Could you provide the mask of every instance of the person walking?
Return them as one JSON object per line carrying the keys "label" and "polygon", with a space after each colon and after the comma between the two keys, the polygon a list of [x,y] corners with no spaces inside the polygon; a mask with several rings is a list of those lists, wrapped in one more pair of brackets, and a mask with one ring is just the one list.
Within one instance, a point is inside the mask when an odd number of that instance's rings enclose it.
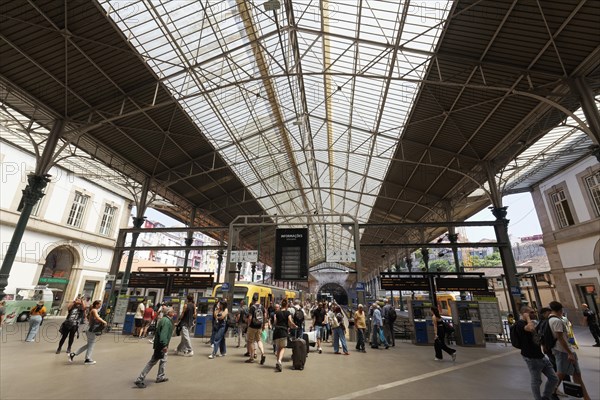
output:
{"label": "person walking", "polygon": [[364,306],[360,303],[357,310],[354,314],[354,326],[357,331],[357,335],[356,350],[361,352],[366,353],[365,346],[366,336],[366,315],[364,311]]}
{"label": "person walking", "polygon": [[214,338],[213,346],[213,350],[211,354],[208,358],[213,359],[216,357],[222,357],[226,355],[226,340],[225,336],[227,329],[227,321],[228,311],[227,304],[224,300],[220,300],[218,304],[213,317],[213,322],[216,326],[216,332]]}
{"label": "person walking", "polygon": [[593,310],[592,311],[586,303],[581,304],[583,311],[583,324],[588,326],[591,334],[595,341],[594,347],[600,347],[600,327],[599,327],[596,313]]}
{"label": "person walking", "polygon": [[256,348],[260,349],[261,355],[260,364],[263,365],[266,358],[261,336],[263,330],[267,319],[264,307],[262,305],[259,301],[259,294],[254,292],[252,299],[252,303],[249,309],[247,323],[248,327],[247,334],[247,353],[249,357],[244,363],[254,363],[256,356]]}
{"label": "person walking", "polygon": [[93,352],[97,338],[101,334],[102,330],[108,323],[100,317],[98,311],[103,303],[99,300],[95,300],[92,304],[88,317],[89,326],[87,332],[86,330],[87,343],[75,352],[69,354],[69,362],[73,362],[75,356],[79,355],[84,351],[86,351],[84,365],[92,365],[97,363],[92,358]]}
{"label": "person walking", "polygon": [[46,310],[43,300],[39,300],[36,306],[35,306],[30,309],[29,330],[25,342],[34,342],[40,327],[46,314]]}
{"label": "person walking", "polygon": [[321,343],[323,339],[322,337],[324,333],[322,332],[326,329],[325,325],[325,321],[327,314],[324,308],[323,302],[319,302],[317,308],[313,310],[312,317],[312,327],[316,333],[316,342],[318,353],[321,354],[322,352]]}
{"label": "person walking", "polygon": [[395,321],[397,316],[396,312],[389,299],[385,299],[385,304],[382,310],[382,314],[384,335],[388,343],[393,347],[395,347],[394,326]]}
{"label": "person walking", "polygon": [[297,327],[291,331],[292,336],[297,339],[302,338],[304,331],[304,326],[305,314],[302,309],[300,299],[294,300],[294,305],[291,310],[292,316],[294,323]]}
{"label": "person walking", "polygon": [[349,355],[347,344],[345,336],[346,329],[344,323],[344,317],[342,313],[341,307],[338,305],[333,306],[333,311],[334,315],[331,321],[332,328],[333,334],[333,348],[335,354],[341,354],[339,350],[339,345],[341,342],[342,350],[344,355]]}
{"label": "person walking", "polygon": [[144,381],[146,376],[158,361],[159,363],[159,367],[156,382],[157,383],[167,382],[169,380],[165,375],[165,369],[167,361],[168,347],[172,336],[174,325],[172,320],[174,315],[174,309],[170,307],[166,309],[166,315],[158,321],[155,333],[153,345],[153,354],[152,356],[136,380],[135,385],[139,388],[145,388],[146,386]]}
{"label": "person walking", "polygon": [[383,321],[380,308],[378,304],[374,302],[373,307],[372,327],[373,334],[372,336],[371,347],[376,349],[379,347],[379,343],[383,345],[387,349],[389,349],[389,345],[383,334],[382,325],[383,327]]}
{"label": "person walking", "polygon": [[[515,327],[522,356],[526,363],[531,377],[531,389],[535,400],[550,400],[558,384],[559,380],[549,359],[543,353],[539,344],[534,343],[534,335],[536,331],[535,311],[531,307],[525,306],[521,308],[521,319],[517,321]],[[542,382],[541,374],[546,376],[547,380],[542,394],[540,392],[540,386]]]}
{"label": "person walking", "polygon": [[[241,300],[236,315],[237,340],[237,348],[241,347],[241,342],[243,336],[244,338],[246,333],[247,327],[248,307],[244,300]],[[246,339],[246,348],[247,346],[247,337]]]}
{"label": "person walking", "polygon": [[290,328],[296,329],[297,325],[293,321],[292,315],[288,309],[288,299],[283,299],[279,310],[275,314],[273,320],[274,324],[273,343],[276,347],[276,363],[275,368],[277,372],[282,372],[282,361],[287,343],[289,331]]}
{"label": "person walking", "polygon": [[67,354],[70,354],[75,335],[78,331],[80,323],[84,323],[84,317],[85,311],[82,297],[78,296],[68,308],[68,313],[66,318],[61,325],[59,329],[61,336],[58,347],[55,354],[60,354],[63,345],[68,336]]}
{"label": "person walking", "polygon": [[562,304],[556,301],[552,301],[549,305],[551,311],[548,323],[556,342],[552,350],[556,360],[557,368],[557,374],[559,378],[559,384],[564,380],[566,376],[572,376],[574,381],[581,386],[583,393],[583,399],[589,400],[590,397],[583,382],[581,372],[578,361],[577,355],[573,349],[573,347],[569,342],[567,334],[568,329],[563,320],[563,308]]}
{"label": "person walking", "polygon": [[447,334],[445,325],[439,311],[436,307],[431,307],[432,315],[432,321],[434,329],[434,335],[435,339],[434,343],[435,355],[435,361],[440,361],[443,359],[443,355],[442,350],[451,355],[452,361],[456,361],[456,350],[451,348],[447,346],[446,341],[446,334]]}
{"label": "person walking", "polygon": [[194,298],[191,294],[187,296],[187,302],[184,306],[183,310],[178,321],[178,325],[181,327],[181,340],[176,350],[176,354],[188,357],[190,357],[194,355],[193,349],[191,345],[190,332],[195,323],[196,315],[196,307],[194,303]]}

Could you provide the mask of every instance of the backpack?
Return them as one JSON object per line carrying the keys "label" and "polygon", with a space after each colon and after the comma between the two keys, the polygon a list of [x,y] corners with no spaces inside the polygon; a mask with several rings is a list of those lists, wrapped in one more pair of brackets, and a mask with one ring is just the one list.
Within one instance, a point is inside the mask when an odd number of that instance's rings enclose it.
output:
{"label": "backpack", "polygon": [[516,348],[521,350],[521,341],[517,331],[517,324],[519,323],[515,323],[511,325],[509,330],[510,336],[511,345]]}
{"label": "backpack", "polygon": [[397,315],[395,310],[394,308],[390,308],[387,313],[387,319],[389,324],[392,326],[397,318]]}
{"label": "backpack", "polygon": [[262,326],[264,322],[264,314],[262,310],[262,306],[260,304],[256,304],[254,307],[254,314],[252,317],[252,325],[257,326],[260,324]]}
{"label": "backpack", "polygon": [[293,317],[294,323],[299,326],[300,326],[303,324],[304,320],[304,312],[300,309],[296,309],[296,310]]}
{"label": "backpack", "polygon": [[548,355],[552,353],[552,349],[556,345],[557,339],[555,338],[549,322],[551,318],[559,318],[555,316],[550,316],[549,318],[543,321],[538,324],[537,333],[539,334],[538,339],[543,347],[544,353]]}

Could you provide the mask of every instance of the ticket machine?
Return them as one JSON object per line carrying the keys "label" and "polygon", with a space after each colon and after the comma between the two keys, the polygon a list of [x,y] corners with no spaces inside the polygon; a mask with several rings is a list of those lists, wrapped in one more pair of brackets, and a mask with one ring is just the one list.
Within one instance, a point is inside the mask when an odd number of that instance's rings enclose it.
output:
{"label": "ticket machine", "polygon": [[217,299],[213,297],[199,297],[197,301],[197,309],[196,326],[194,332],[194,337],[203,337],[210,336],[212,331],[212,311]]}
{"label": "ticket machine", "polygon": [[134,319],[137,308],[140,302],[144,301],[145,297],[143,296],[130,296],[128,300],[127,308],[123,325],[122,334],[134,334],[135,323]]}
{"label": "ticket machine", "polygon": [[463,346],[478,346],[485,347],[485,338],[482,324],[480,316],[479,303],[475,301],[451,301],[450,305],[452,313],[453,324],[456,330],[456,336],[457,344]]}
{"label": "ticket machine", "polygon": [[432,320],[432,314],[431,310],[432,304],[430,300],[409,300],[409,315],[410,321],[413,327],[412,343],[418,345],[429,345],[434,343],[434,330]]}

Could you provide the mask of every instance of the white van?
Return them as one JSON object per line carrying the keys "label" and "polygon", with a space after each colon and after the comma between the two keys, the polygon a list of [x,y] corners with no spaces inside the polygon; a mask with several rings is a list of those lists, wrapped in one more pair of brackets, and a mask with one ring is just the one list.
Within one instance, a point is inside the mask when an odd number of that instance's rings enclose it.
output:
{"label": "white van", "polygon": [[17,288],[14,295],[8,294],[5,298],[6,302],[5,307],[5,324],[11,324],[15,322],[22,322],[29,319],[29,310],[36,305],[38,301],[43,300],[47,311],[49,313],[51,309],[53,301],[53,291],[45,286],[30,286],[32,287]]}

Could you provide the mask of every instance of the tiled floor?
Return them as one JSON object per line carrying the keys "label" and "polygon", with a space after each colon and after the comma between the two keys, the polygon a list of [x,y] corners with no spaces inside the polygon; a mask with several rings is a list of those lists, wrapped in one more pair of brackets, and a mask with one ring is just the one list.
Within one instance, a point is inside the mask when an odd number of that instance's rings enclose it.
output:
{"label": "tiled floor", "polygon": [[[166,370],[170,382],[155,384],[157,366],[149,373],[146,390],[135,388],[133,382],[152,354],[151,343],[115,334],[102,335],[93,355],[97,365],[83,366],[83,355],[70,365],[65,353],[56,355],[57,329],[62,319],[48,319],[42,327],[42,334],[36,343],[23,343],[25,324],[5,327],[0,346],[0,399],[7,399],[287,399],[319,399],[342,398],[377,399],[531,399],[528,371],[517,350],[503,344],[488,344],[486,348],[458,348],[457,363],[447,359],[441,362],[434,361],[433,347],[422,347],[398,341],[396,347],[385,350],[367,350],[366,354],[351,351],[349,356],[335,355],[330,343],[325,345],[323,354],[310,353],[304,371],[294,371],[291,366],[291,352],[287,349],[282,373],[275,372],[275,359],[270,345],[265,365],[245,364],[244,349],[231,346],[233,339],[229,339],[227,357],[208,359],[211,349],[202,338],[193,339],[194,357],[182,357],[169,354]],[[578,352],[585,382],[593,399],[600,399],[600,348],[593,348],[588,330],[576,329],[582,347]],[[83,334],[73,347],[81,346],[84,342]],[[171,347],[175,348],[180,339],[174,337]],[[349,343],[350,350],[354,349],[354,343]]]}

